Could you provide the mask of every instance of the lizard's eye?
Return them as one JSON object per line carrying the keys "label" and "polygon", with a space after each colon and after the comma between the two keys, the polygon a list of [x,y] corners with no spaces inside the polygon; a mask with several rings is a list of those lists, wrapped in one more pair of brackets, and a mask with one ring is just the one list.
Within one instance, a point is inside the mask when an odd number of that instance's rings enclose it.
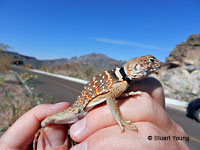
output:
{"label": "lizard's eye", "polygon": [[152,63],[154,63],[155,60],[152,58],[151,58],[148,60]]}

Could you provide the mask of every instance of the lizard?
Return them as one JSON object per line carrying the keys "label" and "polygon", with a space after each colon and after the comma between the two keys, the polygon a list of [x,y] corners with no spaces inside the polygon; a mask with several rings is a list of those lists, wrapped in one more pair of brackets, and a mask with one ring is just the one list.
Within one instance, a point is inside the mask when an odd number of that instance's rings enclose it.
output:
{"label": "lizard", "polygon": [[60,112],[54,114],[45,118],[41,123],[41,129],[36,133],[35,138],[33,144],[33,149],[35,150],[36,146],[37,140],[42,129],[46,126],[50,124],[71,124],[76,122],[80,119],[84,117],[90,109],[91,110],[95,106],[106,101],[106,103],[112,115],[115,119],[123,133],[124,128],[131,130],[138,131],[137,127],[129,121],[124,120],[117,105],[117,101],[115,99],[119,97],[124,97],[133,96],[142,93],[140,91],[125,93],[126,89],[131,85],[132,85],[137,81],[139,81],[147,77],[148,75],[157,70],[161,67],[161,62],[152,55],[145,55],[147,56],[136,57],[130,60],[119,68],[118,67],[112,70],[108,70],[96,76],[94,76],[92,80],[86,84],[77,99],[72,106]]}

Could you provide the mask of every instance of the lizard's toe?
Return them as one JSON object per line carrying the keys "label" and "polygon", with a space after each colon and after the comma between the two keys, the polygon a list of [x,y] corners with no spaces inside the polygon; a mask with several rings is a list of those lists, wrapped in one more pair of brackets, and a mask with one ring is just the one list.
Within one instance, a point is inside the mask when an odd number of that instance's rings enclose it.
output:
{"label": "lizard's toe", "polygon": [[135,124],[131,123],[131,121],[125,121],[122,123],[125,128],[131,130],[138,131],[138,130]]}

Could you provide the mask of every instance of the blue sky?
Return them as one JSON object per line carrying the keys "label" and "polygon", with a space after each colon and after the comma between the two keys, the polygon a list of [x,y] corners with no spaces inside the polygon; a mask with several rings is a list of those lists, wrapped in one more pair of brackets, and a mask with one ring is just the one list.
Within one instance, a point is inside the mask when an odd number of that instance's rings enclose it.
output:
{"label": "blue sky", "polygon": [[174,47],[178,44],[186,40],[188,36],[194,33],[200,33],[200,4],[199,0],[126,0],[0,0],[0,43],[8,44],[12,47],[12,51],[42,59],[63,58],[69,58],[73,56],[78,56],[88,54],[93,52],[106,54],[108,56],[120,60],[127,60],[133,57],[149,54],[156,56],[160,60],[164,61]]}

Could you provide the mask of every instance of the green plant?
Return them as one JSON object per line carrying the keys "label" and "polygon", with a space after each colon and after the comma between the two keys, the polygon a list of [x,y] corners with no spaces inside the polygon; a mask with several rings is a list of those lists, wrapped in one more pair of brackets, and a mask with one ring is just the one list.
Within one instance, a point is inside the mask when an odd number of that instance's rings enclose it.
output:
{"label": "green plant", "polygon": [[36,79],[39,77],[36,75],[31,75],[26,72],[21,74],[20,75],[21,79],[22,77],[23,83],[24,84],[28,84],[31,80]]}
{"label": "green plant", "polygon": [[0,77],[0,85],[4,83],[4,81],[3,77]]}

